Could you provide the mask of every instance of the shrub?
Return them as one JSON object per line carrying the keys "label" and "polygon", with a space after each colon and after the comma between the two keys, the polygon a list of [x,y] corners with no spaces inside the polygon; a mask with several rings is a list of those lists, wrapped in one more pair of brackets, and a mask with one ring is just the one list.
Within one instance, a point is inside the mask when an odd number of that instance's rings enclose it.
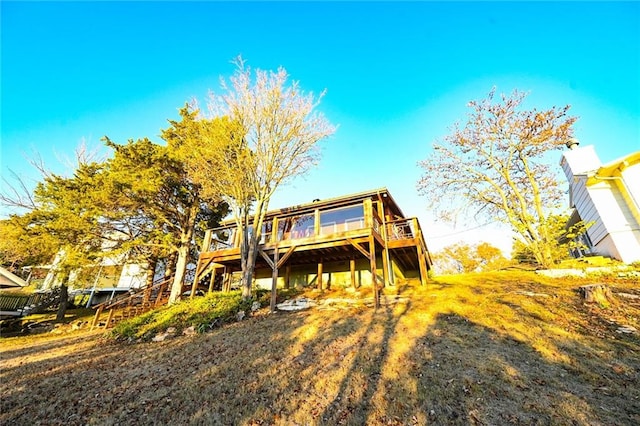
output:
{"label": "shrub", "polygon": [[[110,337],[117,339],[136,339],[147,340],[170,327],[174,327],[178,333],[191,326],[201,333],[223,324],[236,320],[238,312],[243,311],[248,314],[255,299],[243,301],[239,290],[227,293],[210,293],[203,297],[182,301],[172,305],[158,308],[133,318],[124,320],[117,324],[110,333]],[[260,297],[256,296],[257,300],[263,305]]]}

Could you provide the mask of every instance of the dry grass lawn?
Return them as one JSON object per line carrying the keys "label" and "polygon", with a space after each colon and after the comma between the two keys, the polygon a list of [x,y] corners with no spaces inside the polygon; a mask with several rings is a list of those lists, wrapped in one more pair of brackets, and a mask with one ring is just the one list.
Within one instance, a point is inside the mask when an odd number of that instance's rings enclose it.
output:
{"label": "dry grass lawn", "polygon": [[[205,334],[178,337],[159,342],[124,344],[105,339],[101,330],[0,339],[1,425],[8,425],[484,425],[640,425],[640,335],[616,332],[624,324],[640,329],[640,303],[619,296],[607,306],[585,306],[576,289],[589,280],[553,280],[526,273],[503,273],[442,277],[423,287],[404,285],[386,288],[383,307],[377,311],[361,305],[256,316]],[[636,282],[609,280],[614,293],[640,293],[640,286]],[[326,293],[312,297],[345,297],[345,293]]]}

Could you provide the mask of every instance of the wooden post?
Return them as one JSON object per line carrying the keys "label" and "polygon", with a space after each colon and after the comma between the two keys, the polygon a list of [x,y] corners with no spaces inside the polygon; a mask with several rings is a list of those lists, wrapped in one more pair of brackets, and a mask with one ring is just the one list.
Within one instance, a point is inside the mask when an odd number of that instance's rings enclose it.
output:
{"label": "wooden post", "polygon": [[191,288],[190,299],[192,299],[194,298],[198,283],[198,278],[200,278],[196,275],[194,275],[194,279]]}
{"label": "wooden post", "polygon": [[101,304],[97,309],[97,310],[91,325],[91,330],[98,324],[100,316],[101,316],[104,307]]}
{"label": "wooden post", "polygon": [[372,203],[371,199],[365,199],[363,202],[364,222],[364,226],[368,228],[374,227],[373,226],[373,218]]}
{"label": "wooden post", "polygon": [[272,284],[270,305],[270,309],[272,313],[276,311],[277,282],[278,276],[278,268],[279,252],[278,248],[277,243],[274,249],[274,256],[272,274]]}
{"label": "wooden post", "polygon": [[278,240],[278,235],[279,221],[277,217],[275,217],[272,222],[272,231],[271,242],[277,242]]}
{"label": "wooden post", "polygon": [[212,293],[214,288],[216,275],[217,271],[217,268],[214,267],[212,270],[209,284],[208,293]]}
{"label": "wooden post", "polygon": [[110,328],[111,326],[111,322],[113,318],[115,312],[115,308],[111,308],[111,309],[109,312],[107,320],[105,327],[106,328]]}
{"label": "wooden post", "polygon": [[154,307],[156,307],[160,305],[163,301],[163,295],[165,291],[167,284],[166,280],[159,286],[157,295],[154,303]]}
{"label": "wooden post", "polygon": [[420,273],[421,281],[421,285],[426,285],[428,277],[427,266],[426,267],[425,255],[423,252],[421,243],[419,241],[417,247],[417,251]]}
{"label": "wooden post", "polygon": [[323,282],[323,277],[322,279],[323,271],[323,265],[322,260],[321,258],[318,264],[317,277],[317,288],[320,290],[322,290]]}
{"label": "wooden post", "polygon": [[212,230],[210,229],[205,230],[205,234],[202,247],[202,253],[209,252],[210,250],[211,243],[212,237]]}
{"label": "wooden post", "polygon": [[372,233],[369,238],[370,266],[371,268],[372,282],[374,298],[374,305],[375,309],[378,309],[380,305],[379,295],[379,291],[377,279],[376,259],[375,244],[375,238]]}
{"label": "wooden post", "polygon": [[315,209],[314,214],[314,236],[316,236],[320,235],[321,226],[320,225],[320,213],[319,209]]}
{"label": "wooden post", "polygon": [[231,279],[231,275],[230,268],[225,268],[225,274],[224,278],[223,285],[224,292],[228,292],[230,291]]}
{"label": "wooden post", "polygon": [[349,262],[350,262],[351,284],[355,288],[353,289],[358,288],[356,281],[355,264],[355,258],[351,258]]}
{"label": "wooden post", "polygon": [[389,269],[388,254],[388,250],[386,247],[386,242],[382,252],[383,270],[383,280],[382,284],[384,288],[389,278]]}
{"label": "wooden post", "polygon": [[285,268],[284,286],[287,290],[288,289],[290,288],[290,275],[291,269],[290,265],[287,265]]}

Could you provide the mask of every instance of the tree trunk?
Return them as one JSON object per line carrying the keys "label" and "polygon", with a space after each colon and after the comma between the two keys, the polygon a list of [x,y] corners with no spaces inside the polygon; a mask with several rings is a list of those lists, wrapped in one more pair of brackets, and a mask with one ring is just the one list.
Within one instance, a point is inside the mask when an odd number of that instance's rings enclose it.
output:
{"label": "tree trunk", "polygon": [[143,299],[143,303],[149,302],[151,295],[155,272],[158,260],[155,257],[148,260],[147,274]]}
{"label": "tree trunk", "polygon": [[196,221],[197,212],[199,207],[198,203],[195,200],[190,209],[186,225],[182,233],[177,253],[178,258],[176,263],[175,274],[171,289],[169,300],[170,304],[178,301],[182,292],[182,286],[185,273],[194,230]]}
{"label": "tree trunk", "polygon": [[[60,299],[56,319],[57,322],[61,322],[64,321],[67,307],[68,299],[68,288],[66,283],[67,279],[66,278],[62,284],[61,283],[60,290]],[[68,274],[67,277],[68,279]]]}
{"label": "tree trunk", "polygon": [[182,292],[182,286],[187,264],[188,253],[189,249],[188,245],[183,244],[178,250],[178,255],[175,270],[175,274],[173,279],[169,301],[170,304],[175,302],[179,300]]}
{"label": "tree trunk", "polygon": [[597,303],[601,305],[607,305],[613,300],[613,296],[611,291],[609,287],[603,284],[594,284],[590,285],[582,286],[579,289],[582,296],[586,302],[593,303]]}
{"label": "tree trunk", "polygon": [[255,234],[247,237],[246,252],[246,258],[243,254],[242,277],[242,298],[245,300],[252,298],[252,286],[253,276],[258,250],[258,241],[255,237]]}

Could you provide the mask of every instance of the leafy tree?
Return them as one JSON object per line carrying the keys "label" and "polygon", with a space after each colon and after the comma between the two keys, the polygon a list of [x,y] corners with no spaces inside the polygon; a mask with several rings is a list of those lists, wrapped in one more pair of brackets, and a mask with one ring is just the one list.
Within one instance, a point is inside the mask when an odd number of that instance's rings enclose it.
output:
{"label": "leafy tree", "polygon": [[[251,71],[240,58],[236,62],[237,68],[230,80],[231,86],[223,82],[223,94],[218,96],[212,94],[208,104],[210,115],[199,122],[198,139],[190,139],[196,143],[183,145],[190,152],[186,159],[191,176],[201,185],[206,195],[219,197],[229,204],[241,236],[242,285],[244,298],[251,298],[251,283],[265,216],[272,196],[279,187],[304,174],[317,162],[319,155],[316,143],[332,134],[336,130],[322,114],[314,111],[322,95],[317,98],[311,93],[306,94],[299,88],[298,81],[287,85],[288,73],[281,67],[276,72],[256,70],[254,79]],[[194,105],[192,113],[199,112]]]}
{"label": "leafy tree", "polygon": [[69,178],[53,174],[47,175],[42,182],[37,184],[33,194],[34,208],[16,221],[21,224],[23,235],[29,240],[25,244],[34,248],[41,257],[56,258],[52,264],[61,284],[60,301],[57,317],[58,322],[63,320],[65,315],[69,277],[72,271],[95,263],[103,254],[103,227],[99,207],[102,194],[102,163],[81,163],[73,176]]}
{"label": "leafy tree", "polygon": [[171,258],[175,253],[176,264],[168,266],[175,268],[170,298],[171,303],[179,298],[188,261],[194,249],[197,237],[202,238],[205,229],[214,226],[228,212],[225,203],[207,203],[200,196],[200,186],[188,177],[182,160],[176,155],[184,141],[194,136],[190,132],[195,116],[182,108],[180,121],[168,121],[172,125],[161,133],[167,146],[158,145],[145,138],[119,146],[105,137],[106,144],[114,150],[114,157],[108,161],[108,182],[112,208],[104,210],[121,236],[115,237],[124,243],[123,248],[138,259],[147,263],[149,267],[148,276],[152,278],[156,263],[159,258]]}
{"label": "leafy tree", "polygon": [[435,265],[441,273],[464,273],[495,270],[506,266],[510,263],[502,254],[501,250],[486,242],[471,245],[467,243],[459,242],[458,243],[448,246],[433,255]]}
{"label": "leafy tree", "polygon": [[[485,100],[469,102],[471,110],[465,125],[456,124],[449,135],[440,143],[435,143],[433,155],[420,163],[424,173],[418,184],[419,191],[430,198],[432,207],[444,218],[456,217],[460,212],[471,211],[477,216],[501,221],[511,226],[520,241],[531,253],[537,263],[545,268],[552,265],[555,259],[553,251],[557,243],[549,218],[550,213],[559,207],[563,195],[554,171],[544,160],[545,155],[561,148],[572,136],[572,126],[576,119],[567,115],[569,106],[541,111],[520,109],[526,94],[516,91],[510,96],[502,95],[500,101],[495,100],[495,92],[493,89]],[[464,199],[464,204],[459,204],[460,199]]]}
{"label": "leafy tree", "polygon": [[50,239],[43,229],[31,229],[29,216],[13,214],[8,218],[0,221],[0,259],[0,264],[15,273],[19,273],[20,267],[38,264],[43,264],[51,261],[56,251],[56,247],[50,247]]}
{"label": "leafy tree", "polygon": [[[550,214],[545,220],[544,224],[548,229],[555,244],[550,244],[549,251],[554,263],[557,263],[570,257],[571,250],[579,248],[584,249],[586,248],[582,242],[576,239],[578,236],[585,233],[588,228],[593,224],[582,221],[575,224],[568,228],[565,227],[570,216],[557,214]],[[520,240],[515,240],[513,245],[512,254],[512,258],[516,260],[520,263],[526,263],[533,264],[538,263],[533,252],[530,247],[525,244]]]}

